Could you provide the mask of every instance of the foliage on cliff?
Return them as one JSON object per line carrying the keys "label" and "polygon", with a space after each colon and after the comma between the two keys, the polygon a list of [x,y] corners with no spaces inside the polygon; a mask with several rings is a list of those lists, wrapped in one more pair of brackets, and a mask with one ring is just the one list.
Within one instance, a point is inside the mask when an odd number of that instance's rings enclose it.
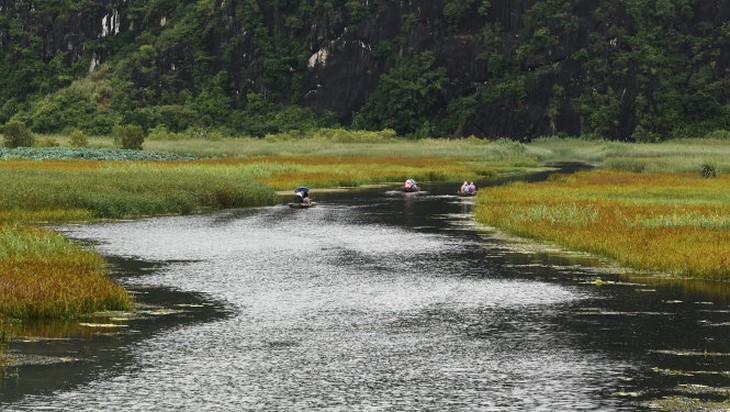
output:
{"label": "foliage on cliff", "polygon": [[544,135],[584,135],[620,140],[654,141],[680,135],[700,136],[715,130],[730,129],[730,1],[674,0],[454,0],[396,2],[377,0],[82,0],[66,1],[0,0],[0,124],[14,119],[27,123],[34,132],[52,132],[77,128],[91,134],[109,134],[115,124],[136,124],[148,130],[162,124],[173,132],[194,128],[222,128],[236,134],[260,136],[270,133],[344,125],[370,129],[393,128],[401,134],[527,138]]}

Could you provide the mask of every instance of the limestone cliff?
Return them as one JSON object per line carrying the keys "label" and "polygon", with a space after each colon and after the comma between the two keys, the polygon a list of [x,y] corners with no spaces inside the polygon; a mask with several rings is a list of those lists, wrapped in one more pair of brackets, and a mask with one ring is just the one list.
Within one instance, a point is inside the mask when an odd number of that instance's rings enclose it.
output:
{"label": "limestone cliff", "polygon": [[[728,72],[730,68],[730,0],[411,0],[389,1],[365,0],[199,0],[80,0],[73,2],[18,0],[0,0],[0,63],[6,78],[0,80],[0,122],[20,113],[32,113],[38,100],[63,88],[106,63],[130,90],[124,97],[132,101],[115,105],[121,119],[130,119],[124,111],[159,105],[175,105],[195,111],[197,106],[189,104],[219,88],[230,111],[247,110],[252,92],[270,103],[309,107],[316,113],[334,112],[342,125],[348,125],[376,105],[367,103],[374,99],[391,99],[407,91],[409,78],[393,76],[397,90],[377,91],[384,77],[400,67],[423,52],[433,55],[432,71],[445,79],[443,85],[419,92],[433,104],[403,108],[421,123],[428,123],[432,134],[522,138],[558,134],[572,135],[591,134],[622,140],[651,140],[682,132],[689,134],[730,127]],[[386,114],[379,113],[359,123],[375,129]]]}

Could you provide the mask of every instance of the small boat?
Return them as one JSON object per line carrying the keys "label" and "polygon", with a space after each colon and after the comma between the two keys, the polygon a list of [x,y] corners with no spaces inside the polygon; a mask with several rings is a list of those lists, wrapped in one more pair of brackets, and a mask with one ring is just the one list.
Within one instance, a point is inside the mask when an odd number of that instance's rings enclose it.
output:
{"label": "small boat", "polygon": [[457,194],[462,197],[469,197],[474,196],[478,193],[476,191],[472,192],[467,192],[459,191]]}
{"label": "small boat", "polygon": [[314,207],[316,204],[316,202],[304,203],[296,203],[292,202],[287,204],[291,208],[307,208]]}
{"label": "small boat", "polygon": [[406,192],[418,192],[419,190],[419,188],[415,186],[407,188],[405,187],[404,186],[401,190],[401,191]]}

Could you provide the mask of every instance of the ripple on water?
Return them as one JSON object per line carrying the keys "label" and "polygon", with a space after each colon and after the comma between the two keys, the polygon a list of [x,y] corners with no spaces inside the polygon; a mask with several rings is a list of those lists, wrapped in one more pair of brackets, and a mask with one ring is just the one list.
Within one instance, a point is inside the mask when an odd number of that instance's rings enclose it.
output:
{"label": "ripple on water", "polygon": [[607,380],[617,382],[628,366],[594,353],[581,353],[570,347],[570,340],[555,323],[555,317],[570,303],[586,297],[581,289],[534,281],[501,279],[490,276],[490,267],[469,268],[469,263],[453,262],[471,245],[446,236],[357,221],[358,209],[317,207],[304,214],[277,207],[188,217],[173,217],[67,228],[72,236],[97,241],[104,254],[133,256],[145,260],[170,262],[157,272],[126,282],[163,285],[207,294],[230,305],[233,315],[218,322],[187,326],[149,338],[136,346],[136,363],[120,376],[104,377],[71,391],[40,397],[31,397],[16,405],[21,411],[42,404],[54,410],[243,410],[310,410],[314,409],[399,410],[535,410],[621,409],[621,401],[600,395]]}

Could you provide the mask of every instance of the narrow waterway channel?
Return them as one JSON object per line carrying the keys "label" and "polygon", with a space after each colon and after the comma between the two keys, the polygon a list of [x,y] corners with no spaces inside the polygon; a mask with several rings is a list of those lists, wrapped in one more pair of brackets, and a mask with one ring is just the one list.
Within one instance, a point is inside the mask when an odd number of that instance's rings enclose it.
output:
{"label": "narrow waterway channel", "polygon": [[17,342],[14,347],[38,352],[62,345],[64,353],[76,353],[64,365],[18,367],[14,378],[5,378],[0,409],[16,411],[45,410],[263,410],[368,410],[399,411],[490,410],[497,411],[572,410],[631,411],[642,409],[651,400],[674,394],[709,400],[725,399],[730,385],[730,312],[728,286],[620,280],[555,253],[523,253],[471,224],[471,200],[452,196],[453,186],[433,185],[416,194],[382,190],[317,194],[318,206],[304,211],[280,206],[180,217],[167,217],[62,228],[70,237],[96,243],[99,251],[112,259],[116,274],[151,307],[146,316],[103,320],[123,327],[94,329],[72,339],[35,342]]}

